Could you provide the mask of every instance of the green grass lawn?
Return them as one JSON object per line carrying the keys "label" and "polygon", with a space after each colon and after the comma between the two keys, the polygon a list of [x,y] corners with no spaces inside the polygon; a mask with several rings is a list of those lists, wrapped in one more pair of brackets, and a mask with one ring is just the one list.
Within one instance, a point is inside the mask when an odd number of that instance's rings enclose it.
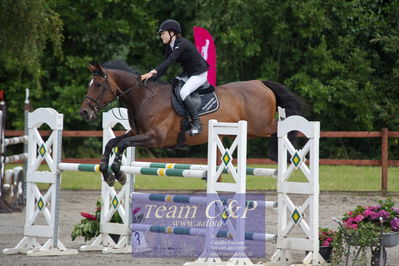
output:
{"label": "green grass lawn", "polygon": [[[380,191],[381,185],[381,168],[368,166],[332,166],[322,165],[320,168],[320,189],[323,191]],[[137,175],[136,180],[135,189],[140,190],[206,190],[206,183],[204,180],[192,178],[149,176]],[[101,188],[100,175],[97,173],[81,172],[63,172],[62,178],[61,188],[75,190],[96,190]],[[247,176],[247,190],[276,190],[276,180],[270,177]],[[388,171],[388,189],[392,192],[399,192],[399,167],[390,167]],[[298,169],[289,180],[300,182],[306,180]],[[248,167],[257,167],[276,168],[276,165],[248,165]],[[232,177],[228,175],[224,175],[222,180],[229,182]],[[45,189],[48,185],[42,183],[39,187]],[[116,189],[121,186],[116,185]],[[10,168],[9,164],[6,168]]]}

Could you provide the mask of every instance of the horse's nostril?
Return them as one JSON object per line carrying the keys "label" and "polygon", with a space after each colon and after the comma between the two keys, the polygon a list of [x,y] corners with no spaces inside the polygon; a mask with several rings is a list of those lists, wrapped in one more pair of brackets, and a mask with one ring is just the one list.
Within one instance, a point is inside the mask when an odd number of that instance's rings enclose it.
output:
{"label": "horse's nostril", "polygon": [[86,119],[88,116],[88,111],[86,110],[81,110],[80,114],[81,114],[82,117]]}

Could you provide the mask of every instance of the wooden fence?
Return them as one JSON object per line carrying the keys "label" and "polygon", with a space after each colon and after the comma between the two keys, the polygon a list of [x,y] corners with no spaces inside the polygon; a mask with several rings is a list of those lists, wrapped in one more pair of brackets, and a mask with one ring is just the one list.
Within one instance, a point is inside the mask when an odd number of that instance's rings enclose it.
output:
{"label": "wooden fence", "polygon": [[[320,164],[325,165],[348,165],[371,166],[381,166],[381,191],[385,192],[388,188],[388,166],[399,166],[399,160],[388,160],[388,144],[389,138],[399,138],[399,131],[390,131],[386,128],[384,128],[380,131],[321,131],[321,138],[381,138],[381,160],[333,159],[320,159]],[[77,131],[63,130],[63,137],[102,137],[103,131]],[[98,163],[99,159],[97,158],[82,158],[78,159],[74,158],[66,158],[62,160],[65,162],[92,163]],[[188,160],[185,158],[157,158],[159,159],[150,158],[151,161],[173,162],[180,163],[184,163]],[[273,164],[274,162],[268,159],[254,159],[248,158],[248,164]],[[21,130],[6,130],[4,134],[8,137],[20,136],[25,133]],[[190,163],[206,163],[206,158],[190,158]],[[42,136],[48,136],[51,131],[40,131]],[[124,133],[124,131],[116,131],[116,135],[120,135]],[[150,159],[137,159],[145,161]]]}

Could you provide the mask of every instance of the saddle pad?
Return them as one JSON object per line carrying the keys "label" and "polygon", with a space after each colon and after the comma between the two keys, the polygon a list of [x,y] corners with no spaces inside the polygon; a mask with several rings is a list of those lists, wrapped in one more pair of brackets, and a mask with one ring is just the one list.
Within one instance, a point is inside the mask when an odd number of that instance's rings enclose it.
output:
{"label": "saddle pad", "polygon": [[[199,116],[210,113],[215,112],[219,107],[219,102],[217,96],[215,92],[211,92],[211,93],[202,94],[196,93],[192,94],[192,97],[201,101],[198,108],[198,112]],[[172,93],[172,103],[173,107],[178,115],[182,117],[188,117],[188,115],[183,105],[179,102],[174,93]]]}

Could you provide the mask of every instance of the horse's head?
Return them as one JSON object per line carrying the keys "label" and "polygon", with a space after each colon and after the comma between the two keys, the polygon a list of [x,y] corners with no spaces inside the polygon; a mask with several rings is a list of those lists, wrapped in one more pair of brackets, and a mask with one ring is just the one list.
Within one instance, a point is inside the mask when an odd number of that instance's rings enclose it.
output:
{"label": "horse's head", "polygon": [[98,64],[94,65],[89,64],[88,68],[92,74],[92,78],[89,84],[88,90],[86,95],[80,108],[80,113],[82,117],[86,120],[90,120],[96,118],[96,113],[116,99],[117,95],[120,90],[116,84],[110,76],[110,71],[109,71]]}

